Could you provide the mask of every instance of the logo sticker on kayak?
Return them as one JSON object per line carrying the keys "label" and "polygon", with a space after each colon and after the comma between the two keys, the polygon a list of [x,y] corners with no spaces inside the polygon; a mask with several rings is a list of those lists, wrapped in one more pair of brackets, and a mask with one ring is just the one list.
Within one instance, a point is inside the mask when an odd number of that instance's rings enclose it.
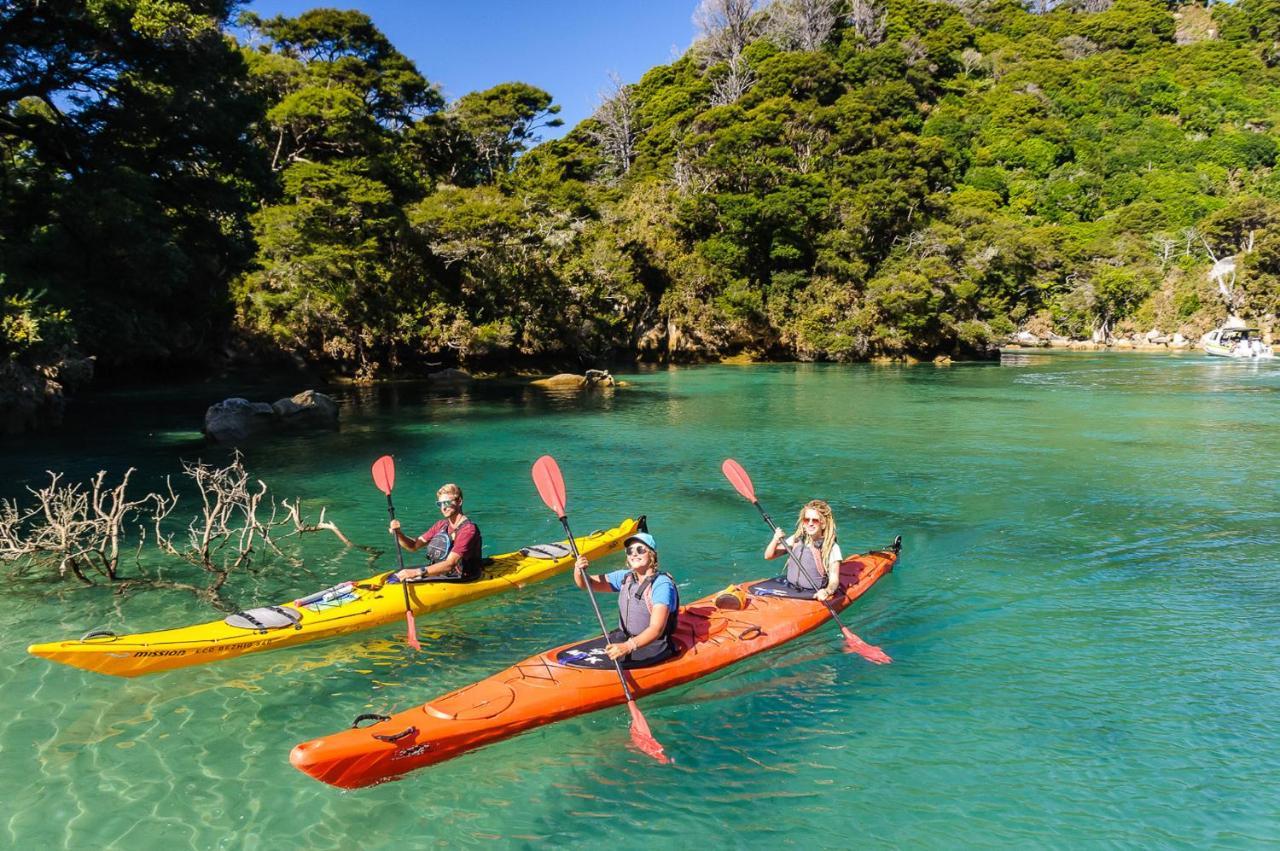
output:
{"label": "logo sticker on kayak", "polygon": [[430,748],[430,743],[420,743],[397,751],[392,755],[391,760],[397,760],[415,757],[427,752]]}

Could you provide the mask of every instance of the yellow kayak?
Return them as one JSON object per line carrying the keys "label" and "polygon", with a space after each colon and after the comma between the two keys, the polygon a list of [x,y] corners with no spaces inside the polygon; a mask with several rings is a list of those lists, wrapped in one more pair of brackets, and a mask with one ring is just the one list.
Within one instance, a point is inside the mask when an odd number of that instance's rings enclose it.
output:
{"label": "yellow kayak", "polygon": [[[119,636],[106,632],[91,632],[81,639],[30,645],[28,653],[87,670],[124,677],[131,677],[237,657],[245,654],[286,647],[391,623],[405,618],[403,591],[398,583],[383,584],[389,573],[381,573],[358,582],[346,582],[287,603],[248,610],[218,621],[178,628]],[[416,582],[408,585],[415,615],[455,606],[553,576],[570,568],[574,560],[565,542],[533,546],[487,559],[479,579],[467,582]],[[644,528],[644,518],[626,520],[614,528],[575,538],[580,552],[592,559],[619,550],[625,537]]]}

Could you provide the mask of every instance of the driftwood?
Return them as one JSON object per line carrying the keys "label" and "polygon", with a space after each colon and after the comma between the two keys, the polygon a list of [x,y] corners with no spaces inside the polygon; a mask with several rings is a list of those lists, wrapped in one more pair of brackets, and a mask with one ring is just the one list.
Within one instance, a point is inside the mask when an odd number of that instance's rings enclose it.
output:
{"label": "driftwood", "polygon": [[[250,478],[238,451],[228,466],[216,467],[198,462],[183,462],[183,474],[191,479],[199,493],[200,511],[183,532],[167,531],[180,499],[170,479],[165,479],[166,493],[149,493],[140,499],[128,499],[126,492],[133,469],[127,471],[118,485],[108,487],[104,470],[87,484],[62,484],[62,474],[51,473],[49,486],[28,490],[36,504],[22,509],[15,500],[0,500],[0,561],[12,564],[11,573],[21,576],[55,568],[57,576],[71,575],[89,586],[105,580],[122,593],[140,586],[187,590],[216,606],[227,608],[221,591],[233,573],[246,569],[264,551],[296,567],[301,561],[281,549],[277,541],[312,532],[329,531],[349,547],[352,543],[322,510],[314,523],[303,516],[300,499],[275,501],[263,481]],[[141,555],[150,526],[153,544],[163,553],[200,569],[206,581],[202,586],[143,574]],[[121,550],[130,527],[137,525],[136,576],[123,577],[120,570]]]}

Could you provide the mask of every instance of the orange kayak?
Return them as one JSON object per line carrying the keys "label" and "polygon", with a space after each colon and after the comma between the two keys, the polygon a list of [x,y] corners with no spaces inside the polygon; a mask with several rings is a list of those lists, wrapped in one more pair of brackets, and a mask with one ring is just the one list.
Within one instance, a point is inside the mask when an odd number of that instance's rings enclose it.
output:
{"label": "orange kayak", "polygon": [[[534,727],[625,703],[615,668],[576,668],[557,660],[583,642],[574,642],[536,655],[490,677],[393,716],[361,715],[350,729],[299,744],[290,752],[291,764],[318,780],[343,788],[363,787],[442,761]],[[656,666],[625,671],[633,694],[638,697],[681,685],[790,640],[831,621],[826,607],[817,601],[754,595],[750,590],[764,579],[741,586],[748,592],[743,609],[719,609],[711,595],[682,608],[673,639],[681,650],[676,656]],[[888,549],[851,557],[841,564],[842,589],[831,601],[837,610],[845,608],[895,565],[899,544]]]}

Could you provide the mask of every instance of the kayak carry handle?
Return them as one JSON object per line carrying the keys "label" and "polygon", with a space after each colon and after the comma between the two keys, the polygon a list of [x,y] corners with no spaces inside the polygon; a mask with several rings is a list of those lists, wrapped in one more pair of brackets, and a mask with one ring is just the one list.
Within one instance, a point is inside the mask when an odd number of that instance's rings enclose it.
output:
{"label": "kayak carry handle", "polygon": [[371,720],[378,722],[386,721],[390,719],[390,716],[372,713],[360,714],[355,718],[351,726],[352,729],[359,728],[362,721]]}
{"label": "kayak carry handle", "polygon": [[373,734],[373,738],[386,742],[395,742],[408,736],[416,734],[418,728],[411,726],[398,733],[386,735],[378,734]]}
{"label": "kayak carry handle", "polygon": [[84,642],[94,638],[102,638],[107,637],[114,639],[118,637],[113,631],[105,629],[98,630],[92,630],[84,634],[78,641]]}

